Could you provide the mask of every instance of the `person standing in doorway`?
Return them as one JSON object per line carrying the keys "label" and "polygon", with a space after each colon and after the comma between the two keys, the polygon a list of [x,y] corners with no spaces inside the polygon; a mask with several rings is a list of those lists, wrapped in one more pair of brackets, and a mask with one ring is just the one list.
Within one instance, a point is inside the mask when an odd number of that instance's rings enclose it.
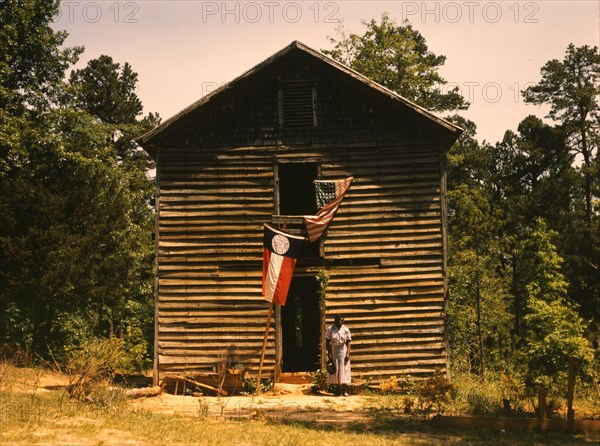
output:
{"label": "person standing in doorway", "polygon": [[351,341],[351,334],[349,329],[344,324],[344,318],[340,315],[336,315],[334,319],[334,324],[328,328],[325,337],[328,356],[328,363],[331,362],[335,365],[335,373],[329,373],[329,383],[334,386],[334,391],[335,395],[339,395],[348,396],[348,386],[351,381],[351,365],[350,361]]}

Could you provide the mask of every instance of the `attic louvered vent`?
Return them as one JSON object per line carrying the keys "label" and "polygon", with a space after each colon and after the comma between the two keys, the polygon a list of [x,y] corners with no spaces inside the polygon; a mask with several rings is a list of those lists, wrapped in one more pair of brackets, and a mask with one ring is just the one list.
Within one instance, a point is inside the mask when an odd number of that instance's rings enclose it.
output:
{"label": "attic louvered vent", "polygon": [[281,120],[284,128],[303,128],[316,126],[316,119],[314,106],[315,98],[314,86],[312,82],[301,81],[299,82],[286,82],[281,85]]}

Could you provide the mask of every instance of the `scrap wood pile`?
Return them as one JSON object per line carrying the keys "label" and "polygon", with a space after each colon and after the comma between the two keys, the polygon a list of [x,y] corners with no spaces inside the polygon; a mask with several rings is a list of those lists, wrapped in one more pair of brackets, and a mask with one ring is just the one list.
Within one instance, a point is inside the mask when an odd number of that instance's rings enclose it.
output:
{"label": "scrap wood pile", "polygon": [[162,382],[163,388],[166,388],[168,392],[177,395],[183,394],[188,390],[194,391],[196,393],[206,393],[210,395],[219,395],[224,396],[230,394],[227,390],[229,386],[221,386],[226,388],[220,388],[214,385],[207,384],[206,382],[201,382],[199,379],[215,381],[214,377],[204,377],[200,378],[181,375],[176,375],[174,376],[170,376],[163,378]]}

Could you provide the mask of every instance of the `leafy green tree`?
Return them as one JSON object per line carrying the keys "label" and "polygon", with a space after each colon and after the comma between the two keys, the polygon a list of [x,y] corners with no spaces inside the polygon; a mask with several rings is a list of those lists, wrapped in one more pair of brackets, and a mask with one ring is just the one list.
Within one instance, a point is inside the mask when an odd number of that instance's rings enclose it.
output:
{"label": "leafy green tree", "polygon": [[591,333],[596,332],[600,319],[600,283],[597,279],[600,262],[600,223],[597,219],[589,223],[581,217],[585,214],[585,200],[581,192],[584,188],[584,179],[578,169],[575,154],[568,148],[569,135],[562,126],[550,126],[533,116],[528,116],[519,124],[517,132],[507,131],[502,141],[496,144],[490,168],[493,198],[502,211],[503,228],[502,232],[508,243],[506,255],[512,270],[512,280],[511,293],[514,298],[513,308],[515,327],[515,334],[518,338],[527,301],[527,294],[524,281],[527,273],[527,265],[521,264],[520,245],[528,235],[538,217],[542,217],[552,229],[559,233],[556,241],[558,250],[565,260],[563,271],[569,282],[569,294],[572,300],[578,304],[578,310],[585,319],[591,319]]}
{"label": "leafy green tree", "polygon": [[538,117],[528,116],[518,125],[518,133],[507,131],[502,141],[496,144],[491,154],[490,170],[493,199],[501,213],[502,227],[500,231],[505,241],[505,253],[506,265],[511,271],[511,293],[513,297],[514,335],[519,339],[527,298],[527,293],[525,288],[529,265],[522,263],[521,245],[535,224],[536,218],[543,217],[557,230],[566,231],[573,220],[572,212],[577,202],[577,190],[580,184],[578,175],[572,165],[573,157],[565,146],[565,136],[562,130],[546,125]]}
{"label": "leafy green tree", "polygon": [[554,385],[564,385],[569,359],[573,359],[582,364],[590,364],[593,359],[593,352],[590,342],[584,336],[586,327],[576,308],[567,296],[568,284],[561,270],[563,260],[557,252],[552,240],[557,235],[555,231],[548,230],[543,219],[538,219],[523,247],[524,257],[529,264],[526,288],[528,296],[525,324],[526,329],[525,344],[523,352],[527,362],[527,379],[530,384],[547,389]]}
{"label": "leafy green tree", "polygon": [[539,83],[524,90],[523,95],[526,102],[537,104],[549,104],[551,108],[549,115],[551,119],[558,121],[569,136],[568,145],[571,150],[582,155],[583,159],[582,169],[585,180],[585,214],[587,221],[591,222],[594,214],[593,203],[594,160],[597,156],[600,130],[600,106],[599,102],[600,92],[600,54],[597,47],[591,47],[587,45],[576,47],[570,44],[562,61],[554,59],[546,63],[541,69],[542,79]]}
{"label": "leafy green tree", "polygon": [[466,130],[448,153],[449,261],[449,282],[450,286],[449,313],[449,333],[452,359],[455,369],[473,371],[484,377],[487,368],[496,369],[500,364],[509,360],[511,316],[509,309],[508,289],[503,272],[502,255],[504,240],[497,236],[502,224],[491,194],[489,167],[492,147],[485,145],[481,146],[474,138],[476,128],[473,123],[454,116],[454,121]]}
{"label": "leafy green tree", "polygon": [[446,118],[464,130],[455,144],[451,147],[446,156],[447,160],[448,180],[448,189],[452,190],[464,183],[470,187],[481,187],[485,184],[489,183],[490,178],[489,171],[490,158],[492,149],[489,145],[481,144],[477,141],[476,136],[477,128],[474,122],[457,115]]}
{"label": "leafy green tree", "polygon": [[64,86],[63,78],[65,69],[78,60],[79,54],[84,50],[80,47],[61,48],[68,34],[61,32],[55,32],[50,25],[51,20],[58,11],[59,0],[5,0],[0,11],[0,180],[12,169],[27,164],[27,149],[35,145],[42,146],[51,142],[53,133],[50,127],[43,129],[47,121],[46,117],[60,101]]}
{"label": "leafy green tree", "polygon": [[443,91],[447,82],[439,73],[439,68],[445,63],[446,57],[442,55],[437,55],[430,51],[423,36],[406,21],[400,26],[384,12],[379,23],[374,20],[362,23],[367,28],[363,35],[352,34],[348,35],[340,28],[338,32],[340,40],[329,38],[334,49],[322,51],[375,81],[424,107],[438,111],[466,109],[469,105],[460,94],[458,87]]}
{"label": "leafy green tree", "polygon": [[456,226],[450,231],[449,244],[450,253],[449,270],[450,293],[449,316],[449,323],[452,351],[456,367],[461,362],[467,365],[468,371],[473,369],[483,377],[488,367],[493,369],[506,360],[510,347],[511,318],[507,288],[498,252],[501,248],[502,241],[495,236],[499,222],[495,217],[485,192],[475,188],[470,188],[464,184],[448,193],[449,205],[455,209],[450,225]]}
{"label": "leafy green tree", "polygon": [[56,32],[49,26],[59,7],[59,0],[4,0],[0,12],[0,86],[0,109],[19,115],[29,110],[40,111],[57,102],[62,91],[64,72],[72,64],[76,62],[83,49],[82,47],[62,47],[67,36],[67,32]]}
{"label": "leafy green tree", "polygon": [[76,107],[85,110],[108,124],[137,124],[137,118],[142,112],[142,104],[135,91],[139,77],[127,62],[121,67],[120,63],[115,63],[111,57],[103,54],[99,58],[90,60],[85,68],[73,71],[70,76],[70,83],[74,88],[73,96]]}
{"label": "leafy green tree", "polygon": [[107,336],[115,333],[128,299],[140,300],[140,278],[150,279],[152,273],[143,269],[151,259],[151,217],[147,216],[145,221],[134,218],[136,195],[130,192],[130,180],[127,174],[105,160],[89,158],[57,148],[46,149],[43,154],[44,159],[32,162],[32,167],[7,180],[1,202],[10,211],[3,221],[1,244],[6,255],[2,260],[3,298],[9,317],[18,311],[21,317],[21,324],[10,325],[7,320],[3,332],[6,341],[18,342],[24,326],[33,329],[26,336],[31,340],[29,346],[39,353],[46,353],[48,345],[59,356],[63,347],[73,346],[91,336]]}
{"label": "leafy green tree", "polygon": [[[69,87],[64,79],[64,72],[75,60],[81,49],[62,49],[66,33],[53,31],[49,23],[58,10],[58,2],[25,0],[9,2],[0,9],[2,52],[0,59],[0,160],[0,286],[0,342],[19,344],[45,356],[49,346],[59,358],[63,358],[80,343],[95,337],[117,336],[132,344],[127,346],[133,351],[146,350],[151,341],[152,293],[153,216],[150,205],[154,188],[146,175],[147,157],[133,145],[129,136],[157,120],[152,113],[146,120],[122,123],[117,116],[108,124],[72,99],[73,86]],[[135,103],[132,83],[126,84],[131,88],[123,95]],[[132,71],[125,77],[138,79]]]}
{"label": "leafy green tree", "polygon": [[566,383],[569,360],[575,360],[582,372],[592,363],[594,355],[592,345],[585,335],[586,326],[583,320],[579,315],[576,307],[564,300],[547,301],[543,299],[531,297],[528,303],[528,312],[525,318],[528,330],[527,342],[524,348],[524,356],[527,360],[527,381],[534,386],[549,388],[553,386],[564,389]]}
{"label": "leafy green tree", "polygon": [[134,164],[134,170],[146,170],[152,167],[153,163],[148,154],[137,145],[134,140],[137,136],[154,127],[160,123],[160,118],[158,114],[152,112],[140,120],[143,108],[142,104],[136,92],[138,76],[128,63],[115,63],[110,56],[103,55],[98,58],[90,60],[85,68],[73,71],[70,76],[68,97],[70,108],[87,112],[91,117],[100,120],[93,125],[100,129],[105,136],[103,144],[114,147],[119,160],[127,164]]}
{"label": "leafy green tree", "polygon": [[537,218],[535,224],[528,237],[523,244],[523,257],[529,262],[526,266],[527,276],[525,277],[526,287],[526,291],[528,298],[542,299],[548,301],[554,301],[566,298],[568,288],[568,284],[564,276],[561,271],[563,260],[557,252],[552,240],[557,236],[556,232],[548,229],[545,221],[541,218]]}
{"label": "leafy green tree", "polygon": [[[555,59],[548,61],[541,69],[542,78],[539,83],[524,90],[523,95],[526,101],[535,104],[550,104],[549,117],[558,123],[558,129],[565,134],[564,146],[573,154],[578,156],[572,158],[572,166],[576,166],[583,179],[576,187],[583,191],[583,203],[576,199],[562,200],[571,207],[565,212],[565,205],[555,207],[546,202],[546,211],[555,208],[562,210],[562,222],[558,224],[551,218],[547,222],[560,231],[559,247],[565,260],[565,272],[569,278],[570,286],[570,294],[587,316],[592,316],[598,337],[600,322],[600,282],[597,278],[600,265],[600,224],[596,202],[600,196],[600,155],[598,149],[600,142],[600,56],[597,46],[591,47],[587,45],[579,47],[570,44],[562,61]],[[565,182],[559,192],[562,197],[567,198],[571,191],[572,177],[563,176]]]}

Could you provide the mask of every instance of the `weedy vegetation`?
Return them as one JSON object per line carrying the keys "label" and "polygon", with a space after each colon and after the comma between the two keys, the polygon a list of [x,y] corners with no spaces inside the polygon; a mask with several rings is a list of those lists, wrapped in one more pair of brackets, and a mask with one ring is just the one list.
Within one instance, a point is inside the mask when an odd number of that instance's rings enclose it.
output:
{"label": "weedy vegetation", "polygon": [[[296,421],[278,417],[264,416],[232,419],[209,417],[209,407],[215,404],[207,397],[199,397],[197,409],[186,414],[164,414],[140,409],[132,402],[123,398],[98,397],[99,390],[90,391],[94,386],[74,386],[79,391],[70,393],[57,386],[42,387],[43,374],[56,373],[38,366],[23,367],[4,360],[0,365],[0,444],[114,444],[153,445],[183,444],[190,445],[224,445],[237,444],[260,445],[319,445],[337,443],[342,434],[345,444],[402,445],[495,443],[501,445],[525,445],[534,444],[559,445],[592,444],[600,438],[589,435],[580,435],[497,432],[482,430],[461,431],[437,428],[419,416],[405,417],[406,398],[417,399],[409,412],[414,415],[418,410],[437,410],[440,400],[451,410],[462,394],[454,387],[449,390],[444,382],[438,378],[414,384],[408,394],[390,393],[383,395],[372,394],[364,396],[363,419],[347,421],[336,410],[337,402],[335,398],[324,398],[318,414],[309,421]],[[97,367],[98,374],[92,374],[89,359],[81,362],[91,376],[106,376],[103,367]],[[93,382],[100,388],[117,390],[116,386],[101,380]],[[64,378],[65,386],[80,382],[79,378]],[[333,422],[321,422],[333,416]]]}

